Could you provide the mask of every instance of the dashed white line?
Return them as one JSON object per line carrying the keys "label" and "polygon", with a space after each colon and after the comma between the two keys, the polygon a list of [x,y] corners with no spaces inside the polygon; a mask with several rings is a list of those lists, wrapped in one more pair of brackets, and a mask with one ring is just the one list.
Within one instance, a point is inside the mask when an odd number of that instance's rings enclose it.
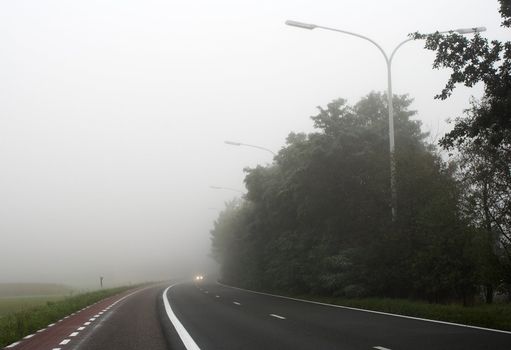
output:
{"label": "dashed white line", "polygon": [[217,298],[220,298],[220,296],[218,295],[214,296]]}
{"label": "dashed white line", "polygon": [[83,324],[86,326],[87,326],[91,324],[92,323],[88,321]]}
{"label": "dashed white line", "polygon": [[86,328],[82,326],[82,327],[77,328],[78,331],[81,331],[85,329]]}
{"label": "dashed white line", "polygon": [[22,339],[28,339],[33,337],[34,335],[35,334],[31,334],[26,336]]}
{"label": "dashed white line", "polygon": [[14,343],[13,343],[5,347],[7,348],[11,348],[19,344],[21,342],[19,341]]}
{"label": "dashed white line", "polygon": [[74,337],[78,335],[80,333],[78,332],[73,332],[68,336],[70,337]]}
{"label": "dashed white line", "polygon": [[69,339],[65,339],[63,340],[58,344],[60,345],[64,345],[68,344],[71,340]]}
{"label": "dashed white line", "polygon": [[47,326],[47,327],[51,327],[55,325],[55,323],[52,323]]}
{"label": "dashed white line", "polygon": [[61,350],[61,348],[54,348],[51,350]]}
{"label": "dashed white line", "polygon": [[238,305],[236,306],[241,306],[241,303],[234,301],[233,300],[233,304]]}
{"label": "dashed white line", "polygon": [[89,321],[94,321],[97,319],[95,318],[90,318]]}
{"label": "dashed white line", "polygon": [[375,346],[372,348],[376,349],[381,350],[391,350],[391,349],[380,346]]}
{"label": "dashed white line", "polygon": [[284,320],[287,318],[276,314],[269,314],[270,316],[276,318]]}

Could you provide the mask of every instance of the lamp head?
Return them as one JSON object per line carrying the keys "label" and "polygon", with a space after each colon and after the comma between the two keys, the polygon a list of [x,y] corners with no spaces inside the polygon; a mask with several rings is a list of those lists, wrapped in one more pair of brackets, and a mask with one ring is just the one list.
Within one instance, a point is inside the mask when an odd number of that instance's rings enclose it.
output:
{"label": "lamp head", "polygon": [[473,28],[465,28],[455,29],[454,31],[459,34],[466,34],[477,33],[486,31],[486,27],[475,27]]}
{"label": "lamp head", "polygon": [[306,23],[290,20],[288,20],[284,23],[287,25],[310,30],[317,28],[317,25]]}

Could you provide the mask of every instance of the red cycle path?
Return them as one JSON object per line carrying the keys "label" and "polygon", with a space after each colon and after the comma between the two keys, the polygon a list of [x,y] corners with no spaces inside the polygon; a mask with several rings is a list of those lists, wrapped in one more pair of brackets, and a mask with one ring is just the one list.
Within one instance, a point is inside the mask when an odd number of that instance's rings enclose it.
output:
{"label": "red cycle path", "polygon": [[116,306],[121,301],[140,290],[132,290],[110,297],[104,299],[62,319],[33,334],[28,336],[23,339],[4,348],[11,350],[50,350],[59,349],[64,350],[73,346],[83,333],[88,332],[99,320],[110,312],[112,312],[111,308]]}

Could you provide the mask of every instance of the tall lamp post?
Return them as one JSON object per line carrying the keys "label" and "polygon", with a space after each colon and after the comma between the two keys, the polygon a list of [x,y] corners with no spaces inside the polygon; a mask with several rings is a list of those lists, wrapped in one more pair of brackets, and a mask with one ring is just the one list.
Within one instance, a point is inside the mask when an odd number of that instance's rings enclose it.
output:
{"label": "tall lamp post", "polygon": [[[395,159],[394,122],[392,83],[391,67],[393,58],[397,50],[404,44],[415,39],[411,38],[404,40],[396,46],[389,56],[377,42],[365,36],[355,33],[339,29],[312,24],[289,20],[284,23],[287,25],[310,30],[318,28],[321,29],[338,32],[360,38],[368,41],[375,45],[382,54],[385,60],[387,68],[387,85],[388,111],[389,133],[390,163],[390,179],[391,201],[392,220],[395,220],[397,213],[396,204],[397,200],[396,187],[396,166]],[[486,27],[476,27],[474,28],[464,28],[451,31],[438,32],[443,33],[455,32],[459,34],[468,34],[486,31]]]}
{"label": "tall lamp post", "polygon": [[255,145],[247,144],[239,142],[229,141],[224,141],[225,144],[236,146],[245,146],[260,149],[266,151],[270,153],[274,156],[276,156],[276,153],[267,148]]}

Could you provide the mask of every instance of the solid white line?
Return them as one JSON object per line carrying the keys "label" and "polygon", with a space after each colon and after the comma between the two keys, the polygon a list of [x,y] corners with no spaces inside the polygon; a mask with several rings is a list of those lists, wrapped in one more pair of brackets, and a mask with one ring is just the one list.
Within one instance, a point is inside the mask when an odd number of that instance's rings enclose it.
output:
{"label": "solid white line", "polygon": [[380,346],[375,346],[372,348],[376,349],[381,350],[391,350],[391,349]]}
{"label": "solid white line", "polygon": [[462,324],[436,320],[415,317],[370,310],[344,306],[324,303],[313,301],[289,297],[254,291],[236,287],[231,286],[223,284],[217,281],[217,284],[229,288],[240,290],[247,292],[285,299],[325,306],[357,311],[378,314],[388,316],[397,317],[421,321],[435,323],[468,328],[486,331],[502,333],[507,334],[511,334],[511,331],[507,331]]}
{"label": "solid white line", "polygon": [[68,344],[71,340],[69,339],[65,339],[58,344],[60,345],[64,345]]}
{"label": "solid white line", "polygon": [[287,318],[276,314],[270,314],[270,316],[280,319],[286,320],[285,319]]}
{"label": "solid white line", "polygon": [[165,306],[165,310],[170,321],[176,330],[184,345],[187,350],[200,350],[200,349],[195,342],[190,334],[186,330],[172,310],[167,294],[168,290],[176,285],[177,283],[166,288],[163,292],[162,299],[163,297],[163,305]]}
{"label": "solid white line", "polygon": [[233,304],[240,306],[241,306],[241,303],[234,301],[233,300]]}
{"label": "solid white line", "polygon": [[80,333],[78,332],[73,332],[68,336],[70,337],[74,337],[78,335]]}
{"label": "solid white line", "polygon": [[176,285],[176,283],[166,288],[162,296],[164,304],[165,310],[169,319],[173,325],[177,332],[186,349],[189,350],[200,350],[200,349],[174,313],[170,305],[167,295],[168,290]]}
{"label": "solid white line", "polygon": [[20,341],[16,342],[15,342],[11,344],[10,345],[5,347],[6,348],[11,348],[21,343],[20,342]]}

